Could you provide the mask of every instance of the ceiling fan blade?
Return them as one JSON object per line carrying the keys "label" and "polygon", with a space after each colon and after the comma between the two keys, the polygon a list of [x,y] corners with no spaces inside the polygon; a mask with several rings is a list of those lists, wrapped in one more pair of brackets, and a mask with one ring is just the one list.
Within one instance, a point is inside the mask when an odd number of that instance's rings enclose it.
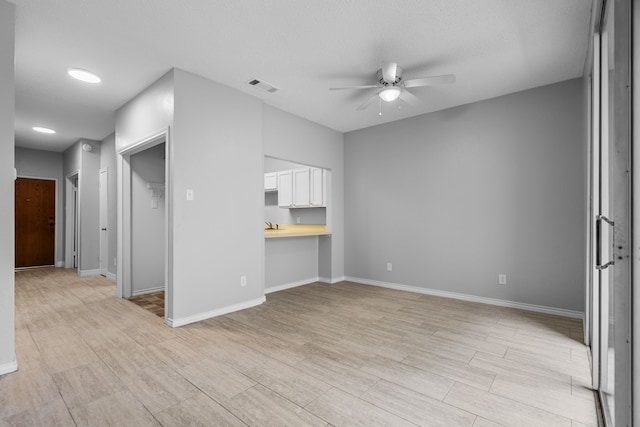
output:
{"label": "ceiling fan blade", "polygon": [[382,73],[384,81],[390,84],[391,84],[395,83],[397,70],[397,64],[393,62],[384,62],[382,66]]}
{"label": "ceiling fan blade", "polygon": [[365,109],[369,107],[372,103],[374,101],[379,98],[378,94],[376,93],[375,93],[368,98],[361,104],[355,109],[358,111],[360,111]]}
{"label": "ceiling fan blade", "polygon": [[417,107],[421,105],[422,101],[417,97],[413,94],[411,93],[407,90],[403,90],[400,95],[400,99],[401,99],[411,106],[413,107]]}
{"label": "ceiling fan blade", "polygon": [[404,87],[408,88],[426,86],[437,85],[441,84],[454,83],[456,80],[455,75],[451,74],[447,74],[449,75],[434,76],[422,78],[406,80],[404,82]]}
{"label": "ceiling fan blade", "polygon": [[358,86],[340,87],[334,88],[330,88],[328,89],[332,91],[341,90],[355,90],[364,89],[375,88],[379,86],[380,85],[362,85]]}

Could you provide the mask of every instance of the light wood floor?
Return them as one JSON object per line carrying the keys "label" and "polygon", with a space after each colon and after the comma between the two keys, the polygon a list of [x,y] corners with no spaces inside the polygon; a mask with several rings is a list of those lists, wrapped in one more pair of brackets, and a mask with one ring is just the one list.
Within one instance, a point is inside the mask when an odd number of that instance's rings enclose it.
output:
{"label": "light wood floor", "polygon": [[597,425],[593,391],[590,387],[587,349],[581,343],[581,321],[349,283],[313,284],[268,295],[261,306],[175,329],[165,326],[159,317],[130,302],[113,297],[114,284],[103,277],[81,278],[63,268],[16,272],[16,334],[19,371],[0,377],[0,425],[39,426],[128,426],[220,426],[224,425],[295,426],[315,425],[524,427]]}
{"label": "light wood floor", "polygon": [[162,318],[164,318],[165,299],[165,291],[159,291],[133,296],[128,298],[128,301],[132,302],[141,307],[153,313]]}

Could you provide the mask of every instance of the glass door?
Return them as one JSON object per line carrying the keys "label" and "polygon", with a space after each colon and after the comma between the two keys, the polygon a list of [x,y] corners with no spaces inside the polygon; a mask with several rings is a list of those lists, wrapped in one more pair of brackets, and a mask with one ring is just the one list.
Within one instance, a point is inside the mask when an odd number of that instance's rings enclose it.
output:
{"label": "glass door", "polygon": [[592,228],[592,283],[589,292],[591,299],[591,339],[593,362],[593,383],[599,394],[606,426],[631,426],[631,370],[630,353],[631,287],[630,250],[631,212],[630,207],[631,193],[630,132],[629,57],[628,44],[630,29],[628,2],[608,0],[604,6],[600,22],[600,31],[594,41],[594,60],[592,93],[591,190]]}
{"label": "glass door", "polygon": [[615,223],[612,219],[612,198],[610,174],[610,161],[609,156],[612,142],[614,138],[613,96],[614,60],[614,43],[615,38],[613,21],[614,3],[608,2],[601,32],[600,77],[601,82],[600,91],[601,110],[599,182],[599,212],[596,216],[596,267],[600,286],[599,293],[600,309],[599,388],[605,417],[608,421],[607,425],[615,425],[615,302],[613,274],[615,261],[611,259],[613,251],[611,247]]}

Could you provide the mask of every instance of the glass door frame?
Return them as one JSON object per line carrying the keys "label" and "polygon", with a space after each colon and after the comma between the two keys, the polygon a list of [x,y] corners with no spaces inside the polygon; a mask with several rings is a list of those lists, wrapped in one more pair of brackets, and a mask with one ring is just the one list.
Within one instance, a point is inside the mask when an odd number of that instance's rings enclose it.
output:
{"label": "glass door frame", "polygon": [[[585,334],[592,351],[593,384],[601,401],[606,425],[631,426],[633,417],[632,398],[640,403],[640,395],[632,393],[633,382],[632,347],[631,334],[638,335],[632,327],[632,297],[640,300],[640,296],[632,292],[633,264],[640,266],[639,248],[633,251],[632,230],[634,234],[632,202],[634,189],[640,186],[633,186],[632,161],[635,152],[632,148],[632,112],[637,116],[638,108],[632,109],[631,83],[632,43],[632,11],[639,17],[640,0],[604,0],[601,9],[597,9],[594,23],[593,56],[590,67],[591,75],[589,142],[588,158],[589,224],[587,239],[590,249],[587,254],[589,268],[587,272],[586,313]],[[614,259],[615,266],[605,269],[596,269],[596,214],[610,213],[615,226],[612,238],[603,238],[602,245],[606,249],[601,258],[602,264]],[[614,417],[607,413],[607,392],[615,397]],[[609,368],[615,371],[614,384],[607,384]],[[613,346],[612,364],[606,364],[610,354],[607,340]],[[609,337],[609,308],[612,312],[612,335]],[[603,184],[600,188],[599,173],[606,174]],[[611,296],[606,283],[608,278],[612,289]],[[611,20],[607,21],[608,13],[612,13]],[[607,303],[610,295],[612,304]],[[609,57],[613,62],[607,65]],[[638,6],[632,9],[632,3]],[[630,256],[634,252],[633,262]]]}

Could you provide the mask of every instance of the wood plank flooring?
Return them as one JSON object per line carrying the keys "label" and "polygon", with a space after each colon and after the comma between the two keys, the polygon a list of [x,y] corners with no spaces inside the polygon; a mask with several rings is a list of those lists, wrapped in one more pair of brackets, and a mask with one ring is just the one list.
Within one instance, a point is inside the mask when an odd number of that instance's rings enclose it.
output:
{"label": "wood plank flooring", "polygon": [[594,395],[590,388],[588,352],[581,342],[582,328],[578,320],[342,282],[334,285],[316,283],[268,295],[264,305],[175,329],[166,326],[160,317],[129,302],[113,298],[114,284],[101,276],[80,278],[72,271],[51,268],[16,272],[16,336],[19,371],[0,377],[0,426],[307,426],[453,426],[488,427],[597,426]]}
{"label": "wood plank flooring", "polygon": [[155,314],[160,317],[164,318],[165,298],[165,291],[159,291],[133,296],[128,298],[128,300],[145,309]]}

